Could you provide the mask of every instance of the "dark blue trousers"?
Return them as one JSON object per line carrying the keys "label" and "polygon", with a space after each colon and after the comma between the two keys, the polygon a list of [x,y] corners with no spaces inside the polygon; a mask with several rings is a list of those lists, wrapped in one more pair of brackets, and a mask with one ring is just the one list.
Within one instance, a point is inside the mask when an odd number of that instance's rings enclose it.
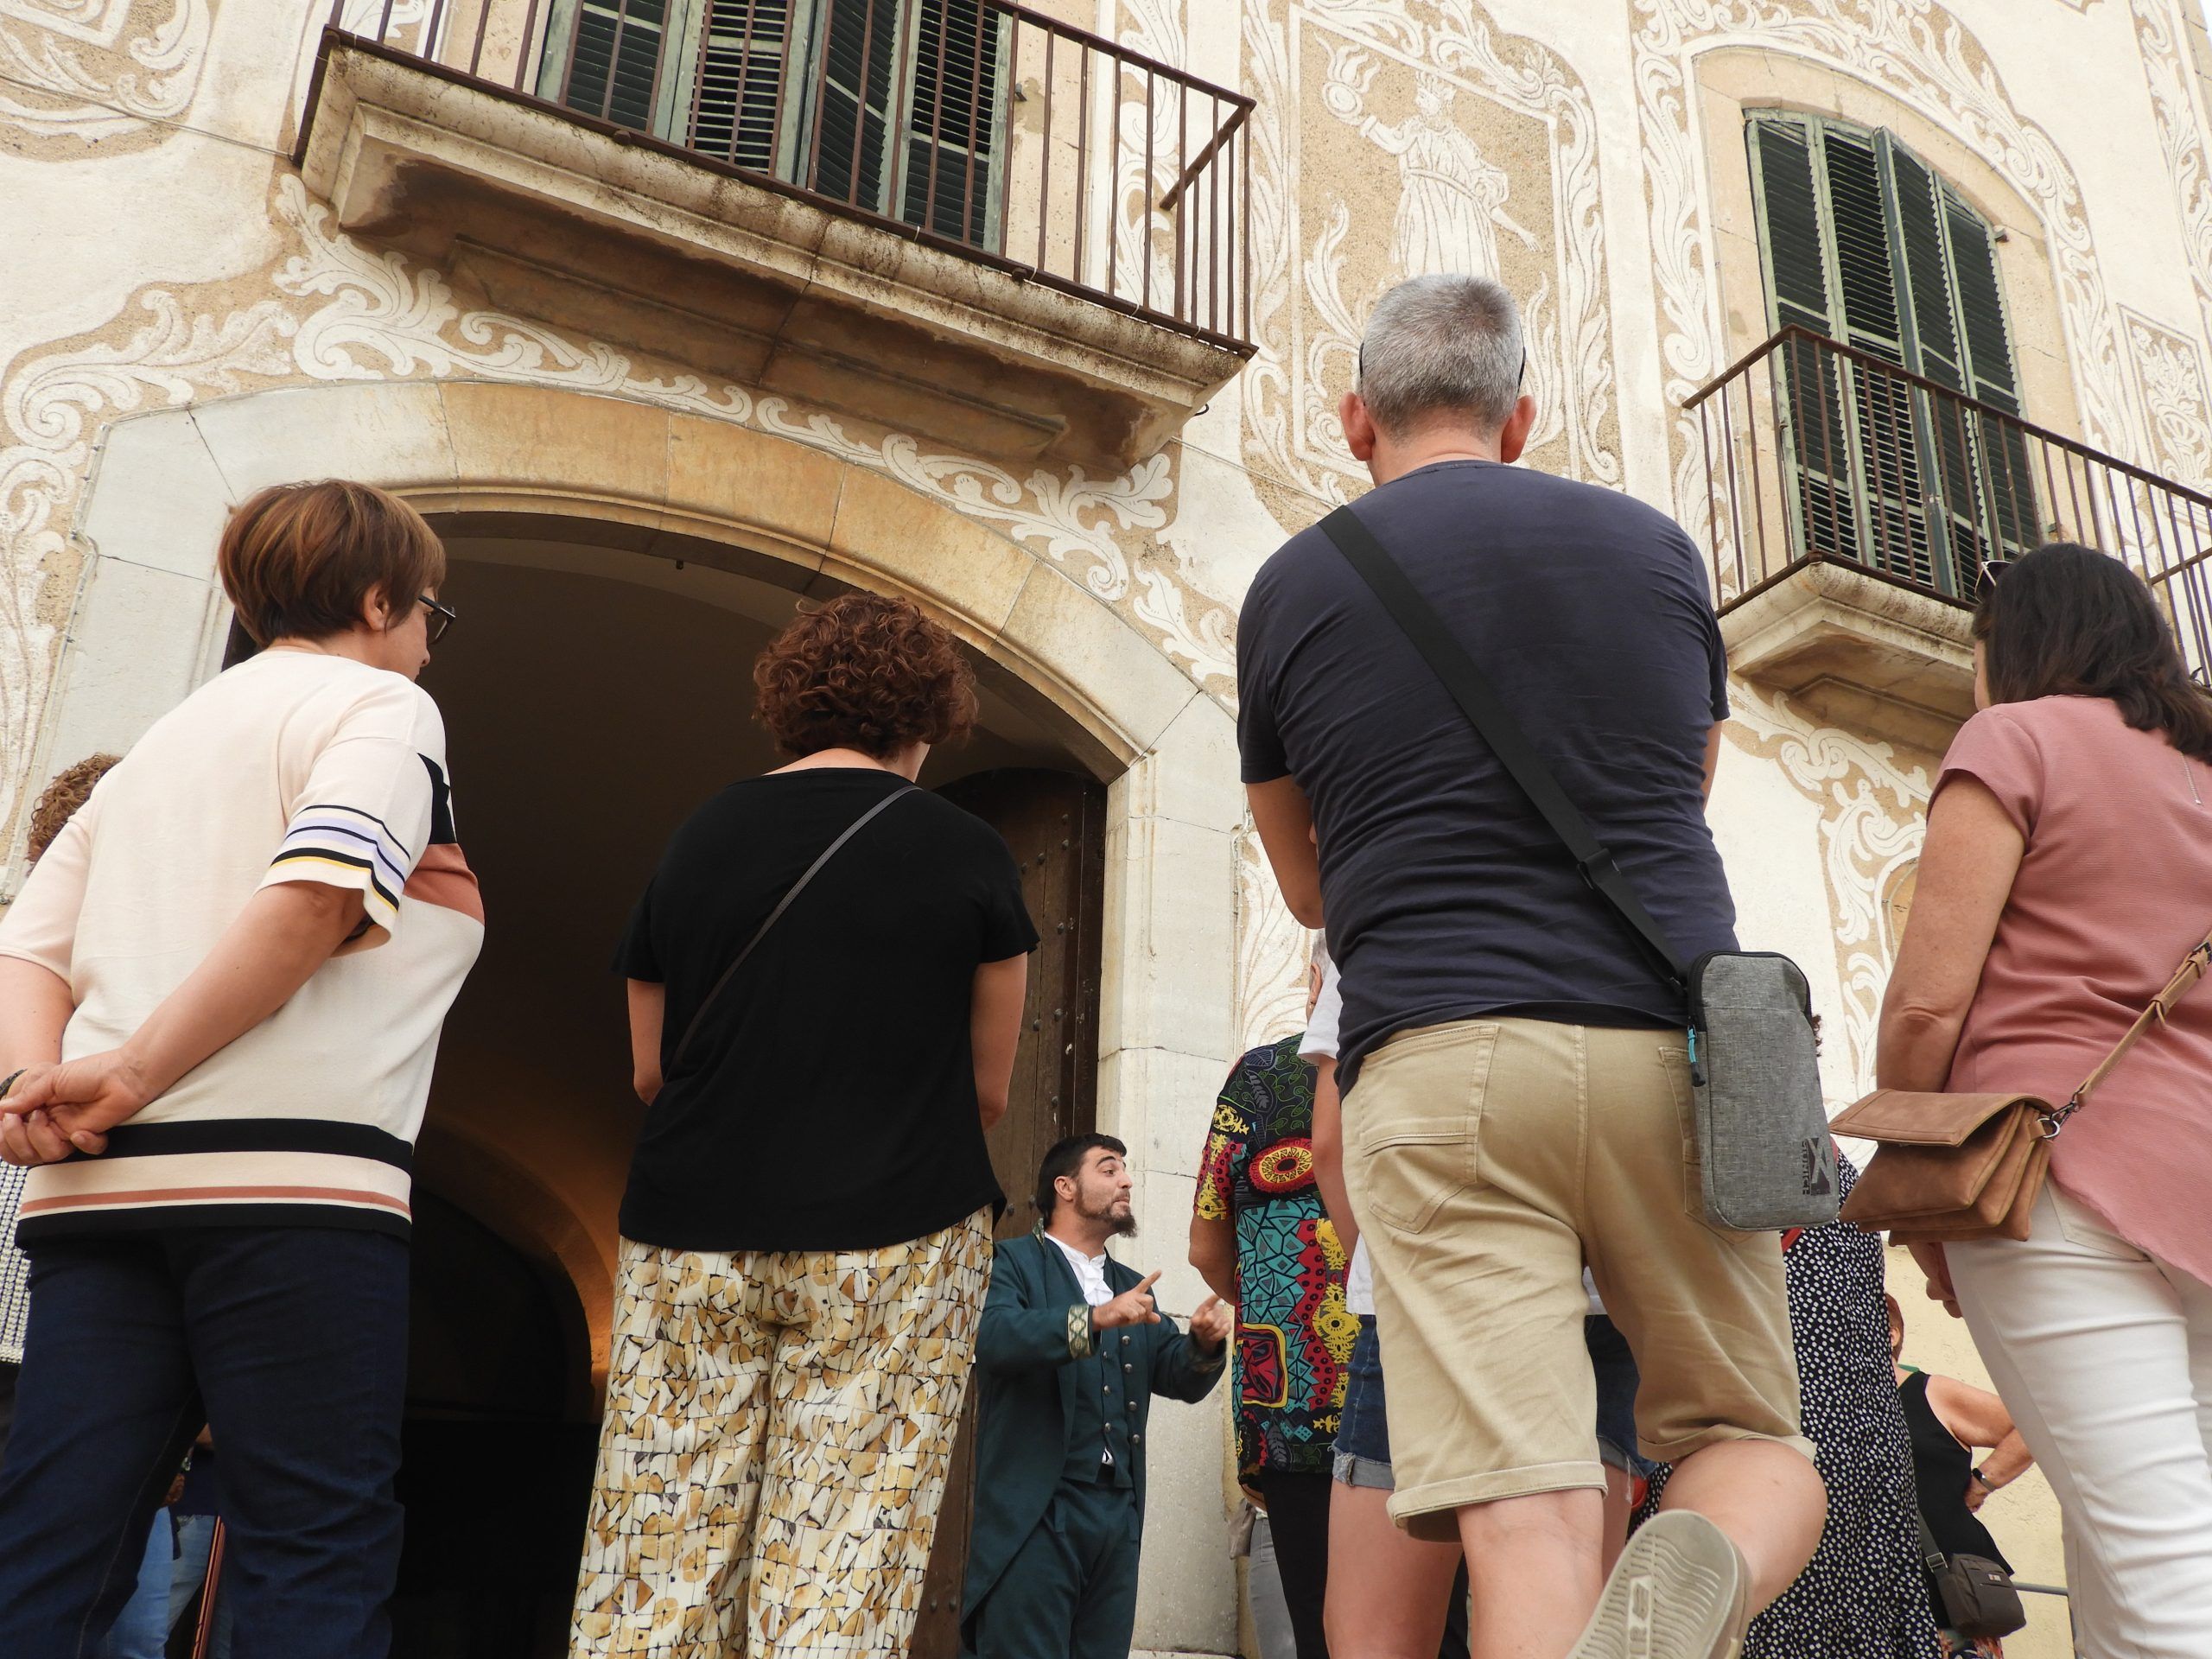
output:
{"label": "dark blue trousers", "polygon": [[1128,1659],[1135,1620],[1141,1524],[1131,1489],[1063,1480],[1040,1522],[968,1621],[972,1659],[1038,1659],[1040,1655],[1070,1659]]}
{"label": "dark blue trousers", "polygon": [[0,1645],[12,1659],[88,1659],[131,1592],[150,1521],[199,1427],[208,1422],[222,1456],[226,1521],[225,1598],[235,1599],[237,1659],[384,1659],[390,1640],[385,1610],[398,1565],[402,1513],[392,1495],[405,1390],[409,1249],[385,1233],[319,1228],[179,1228],[43,1245],[33,1252],[31,1313],[13,1427],[0,1467]]}

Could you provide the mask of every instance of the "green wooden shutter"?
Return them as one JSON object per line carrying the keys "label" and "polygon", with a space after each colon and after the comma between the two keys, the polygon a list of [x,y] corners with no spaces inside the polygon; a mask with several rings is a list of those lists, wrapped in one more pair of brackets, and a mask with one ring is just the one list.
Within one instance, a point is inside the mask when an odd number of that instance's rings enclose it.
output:
{"label": "green wooden shutter", "polygon": [[585,0],[579,11],[568,80],[562,99],[569,107],[639,131],[652,130],[666,27],[665,0]]}
{"label": "green wooden shutter", "polygon": [[1998,278],[1993,234],[1987,224],[1947,187],[1943,208],[1945,235],[1952,276],[1952,301],[1965,346],[1964,365],[1968,374],[1961,384],[1974,397],[2016,415],[2020,413],[2017,373]]}
{"label": "green wooden shutter", "polygon": [[701,30],[696,80],[689,118],[689,147],[744,168],[771,174],[778,172],[783,146],[777,129],[788,63],[794,0],[708,0]]}
{"label": "green wooden shutter", "polygon": [[[1946,246],[1952,278],[1950,295],[1963,347],[1963,383],[1971,396],[2010,414],[2021,414],[2018,379],[1997,272],[1994,238],[1989,225],[1947,186],[1942,203]],[[1979,480],[1987,505],[1991,531],[1980,551],[1982,557],[2016,556],[2040,539],[2036,489],[2025,440],[2017,429],[1986,418],[1981,421],[1977,459]]]}
{"label": "green wooden shutter", "polygon": [[812,11],[802,78],[809,118],[801,130],[793,176],[820,193],[880,213],[889,211],[890,136],[900,32],[907,19],[904,0],[817,0]]}
{"label": "green wooden shutter", "polygon": [[1761,115],[1750,121],[1747,130],[1764,263],[1770,319],[1776,328],[1796,323],[1832,337],[1837,331],[1829,296],[1827,246],[1809,134],[1802,118]]}
{"label": "green wooden shutter", "polygon": [[1951,311],[1949,276],[1936,180],[1925,166],[1884,134],[1878,135],[1891,187],[1894,219],[1894,270],[1897,286],[1908,297],[1900,312],[1905,349],[1902,360],[1910,369],[1955,390],[1967,391],[1959,338]]}
{"label": "green wooden shutter", "polygon": [[[1766,113],[1751,120],[1747,130],[1770,324],[1776,330],[1795,324],[1831,339],[1841,332],[1831,292],[1830,257],[1812,134],[1804,117]],[[1811,554],[1855,560],[1859,557],[1851,426],[1846,420],[1840,381],[1833,359],[1794,340],[1777,370],[1787,385],[1789,429],[1783,465],[1789,505],[1802,545]]]}
{"label": "green wooden shutter", "polygon": [[[1885,362],[1909,367],[1907,338],[1894,247],[1893,203],[1877,136],[1828,123],[1817,123],[1815,145],[1826,188],[1824,204],[1835,252],[1833,287],[1838,299],[1843,342]],[[1935,569],[1923,491],[1924,467],[1914,398],[1904,383],[1878,371],[1848,364],[1841,372],[1856,436],[1861,560],[1908,581],[1928,582]]]}
{"label": "green wooden shutter", "polygon": [[906,141],[901,215],[906,221],[982,246],[995,243],[1002,39],[1007,29],[1004,15],[986,10],[979,0],[920,0],[913,51],[912,90]]}
{"label": "green wooden shutter", "polygon": [[[1777,328],[1794,323],[1936,383],[2017,413],[2018,395],[1988,227],[1952,188],[1887,133],[1794,112],[1759,111],[1746,123],[1770,320]],[[1852,558],[1941,592],[1963,592],[1993,540],[2012,543],[2036,519],[2024,448],[2009,430],[1878,369],[1794,346],[1779,368],[1789,380],[1791,418],[1786,467],[1807,553]]]}

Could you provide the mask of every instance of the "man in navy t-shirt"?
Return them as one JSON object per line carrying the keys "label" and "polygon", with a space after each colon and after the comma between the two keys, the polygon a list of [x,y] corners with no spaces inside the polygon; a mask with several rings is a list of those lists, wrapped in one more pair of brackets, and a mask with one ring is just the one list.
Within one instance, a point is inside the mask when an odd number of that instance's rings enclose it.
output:
{"label": "man in navy t-shirt", "polygon": [[[1701,1219],[1681,990],[1657,973],[1362,580],[1317,526],[1294,536],[1258,573],[1238,625],[1241,763],[1255,823],[1293,912],[1326,932],[1343,973],[1347,1185],[1374,1262],[1397,1484],[1391,1513],[1416,1535],[1462,1539],[1474,1580],[1474,1650],[1599,1657],[1700,1658],[1732,1653],[1745,1620],[1794,1580],[1818,1541],[1826,1497],[1802,1434],[1780,1255],[1768,1236],[1719,1232]],[[1703,815],[1727,710],[1726,664],[1697,550],[1672,520],[1625,495],[1515,467],[1536,412],[1519,390],[1524,346],[1512,298],[1491,280],[1442,275],[1403,283],[1377,304],[1341,415],[1350,447],[1379,486],[1356,511],[1472,656],[1685,960],[1736,944],[1727,881]],[[1586,1262],[1643,1370],[1637,1418],[1644,1455],[1676,1463],[1665,1523],[1646,1529],[1602,1591],[1598,1556],[1604,1475],[1592,1433],[1593,1380],[1580,1335]],[[1653,1594],[1675,1611],[1643,1630]]]}

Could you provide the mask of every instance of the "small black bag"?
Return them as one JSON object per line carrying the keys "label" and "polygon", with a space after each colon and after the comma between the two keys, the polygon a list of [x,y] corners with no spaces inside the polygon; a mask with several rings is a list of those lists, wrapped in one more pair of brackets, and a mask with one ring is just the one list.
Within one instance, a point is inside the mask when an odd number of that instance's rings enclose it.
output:
{"label": "small black bag", "polygon": [[2001,1637],[2019,1630],[2028,1623],[2024,1605],[2007,1570],[1986,1558],[1963,1554],[1945,1557],[1923,1517],[1917,1519],[1923,1559],[1934,1582],[1942,1605],[1936,1610],[1945,1627],[1966,1637]]}

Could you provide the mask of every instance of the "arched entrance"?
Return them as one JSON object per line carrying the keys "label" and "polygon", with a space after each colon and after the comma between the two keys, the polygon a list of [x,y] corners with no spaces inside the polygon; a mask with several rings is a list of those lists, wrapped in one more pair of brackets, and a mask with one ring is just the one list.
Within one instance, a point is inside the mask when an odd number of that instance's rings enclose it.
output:
{"label": "arched entrance", "polygon": [[594,1424],[586,1414],[589,1351],[575,1289],[556,1265],[515,1246],[459,1205],[419,1185],[415,1193],[409,1386],[398,1495],[407,1514],[398,1589],[392,1604],[393,1654],[410,1659],[533,1659],[565,1653],[569,1606],[574,1586],[575,1519],[588,1491],[595,1446]]}
{"label": "arched entrance", "polygon": [[[535,1267],[566,1277],[581,1329],[561,1359],[564,1422],[587,1425],[595,1406],[612,1292],[613,1221],[638,1109],[626,1097],[619,986],[606,970],[615,934],[667,829],[710,787],[766,762],[744,718],[752,650],[798,597],[855,584],[915,596],[973,649],[988,698],[982,741],[924,779],[1017,768],[1077,785],[1105,845],[1096,934],[1030,895],[1047,939],[1093,953],[1096,1021],[1071,1039],[1052,1009],[1091,1008],[1090,992],[1046,1007],[1021,1065],[1041,1080],[1048,1032],[1064,1077],[1060,1112],[1095,1089],[1096,1122],[1129,1143],[1141,1211],[1164,1218],[1185,1209],[1215,1092],[1234,1052],[1239,818],[1231,716],[1130,622],[1052,561],[1037,524],[1010,537],[937,493],[811,446],[646,402],[534,385],[400,380],[288,386],[139,416],[106,427],[77,522],[92,551],[75,600],[56,695],[30,771],[40,776],[96,749],[120,750],[219,666],[227,618],[212,557],[227,507],[261,486],[344,473],[405,493],[454,537],[463,628],[442,649],[429,683],[447,708],[461,838],[486,887],[488,953],[454,1017],[416,1164],[419,1189],[456,1205]],[[1233,1570],[1215,1545],[1224,1506],[1222,1414],[1192,1410],[1158,1423],[1138,1645],[1222,1652],[1233,1639]],[[1148,1250],[1173,1306],[1192,1306],[1204,1290],[1169,1249]],[[1006,1146],[996,1152],[1018,1197],[1033,1161]],[[1062,868],[1045,836],[1041,876]]]}
{"label": "arched entrance", "polygon": [[[485,952],[448,1022],[417,1167],[426,1196],[417,1245],[417,1364],[409,1431],[410,1549],[395,1649],[404,1659],[533,1659],[562,1652],[597,1418],[619,1198],[641,1108],[630,1096],[620,985],[607,963],[668,832],[725,784],[779,764],[751,714],[751,661],[798,601],[790,588],[724,570],[665,568],[617,549],[480,532],[512,527],[444,514],[438,524],[454,560],[445,593],[465,618],[423,678],[445,713],[459,826],[492,918]],[[921,779],[997,826],[1014,849],[1041,935],[1010,1109],[990,1143],[1010,1203],[1003,1230],[1027,1230],[1036,1160],[1054,1137],[1095,1122],[1106,788],[999,687],[986,684],[980,728],[969,744],[932,756]],[[966,1520],[967,1464],[960,1460],[915,1652],[951,1659]],[[494,1541],[463,1569],[448,1549],[474,1537]]]}

